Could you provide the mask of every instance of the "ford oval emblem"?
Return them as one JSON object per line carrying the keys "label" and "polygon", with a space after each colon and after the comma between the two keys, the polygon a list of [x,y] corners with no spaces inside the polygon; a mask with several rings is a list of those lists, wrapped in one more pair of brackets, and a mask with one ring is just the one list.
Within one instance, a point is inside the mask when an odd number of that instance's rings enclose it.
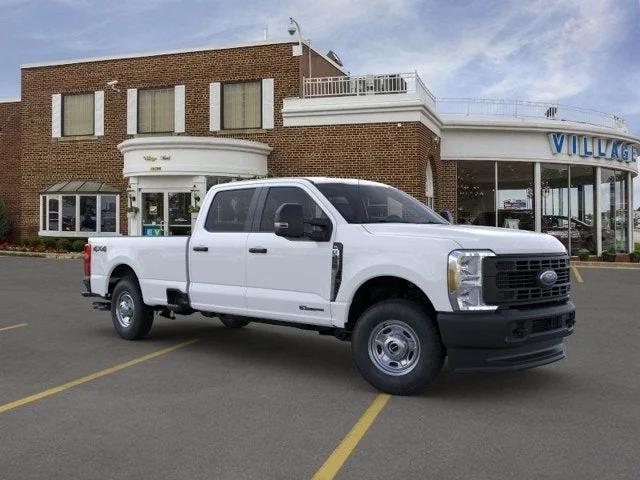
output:
{"label": "ford oval emblem", "polygon": [[539,282],[542,286],[549,287],[553,286],[556,282],[558,278],[557,273],[553,270],[545,270],[539,274],[538,278]]}

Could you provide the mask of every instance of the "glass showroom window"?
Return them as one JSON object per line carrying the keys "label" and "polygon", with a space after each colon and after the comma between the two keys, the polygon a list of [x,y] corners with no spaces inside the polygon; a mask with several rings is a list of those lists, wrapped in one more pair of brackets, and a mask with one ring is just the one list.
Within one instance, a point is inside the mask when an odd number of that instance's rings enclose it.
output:
{"label": "glass showroom window", "polygon": [[174,132],[175,99],[174,101],[175,88],[165,88],[143,89],[138,91],[138,133],[165,133]]}
{"label": "glass showroom window", "polygon": [[526,162],[497,162],[497,177],[498,181],[497,200],[497,226],[507,228],[535,231],[534,184],[534,164]]}
{"label": "glass showroom window", "polygon": [[94,134],[94,93],[88,93],[84,94],[67,94],[63,95],[62,112],[62,135],[66,137],[69,136],[89,136]]}
{"label": "glass showroom window", "polygon": [[602,168],[601,173],[600,198],[601,210],[602,234],[602,248],[603,252],[611,253],[628,251],[628,221],[629,213],[627,179],[628,173]]}
{"label": "glass showroom window", "polygon": [[496,226],[495,204],[495,162],[487,161],[458,161],[457,166],[457,193],[458,223],[466,224]]}
{"label": "glass showroom window", "polygon": [[57,195],[50,194],[41,196],[41,215],[42,221],[40,234],[47,236],[72,236],[83,237],[93,234],[116,234],[118,230],[119,203],[117,195],[109,194],[84,195],[78,194],[71,195],[67,194]]}
{"label": "glass showroom window", "polygon": [[560,164],[541,164],[541,231],[556,237],[569,251],[569,166]]}
{"label": "glass showroom window", "polygon": [[571,165],[570,170],[570,190],[569,195],[570,217],[570,244],[572,254],[577,255],[579,251],[583,249],[588,251],[593,254],[597,253],[596,237],[597,238],[595,215],[595,202],[596,200],[595,177],[596,168],[588,166]]}
{"label": "glass showroom window", "polygon": [[261,107],[262,103],[261,94],[261,81],[252,82],[230,83],[223,84],[223,102],[222,107],[223,129],[253,129],[262,127],[261,114]]}

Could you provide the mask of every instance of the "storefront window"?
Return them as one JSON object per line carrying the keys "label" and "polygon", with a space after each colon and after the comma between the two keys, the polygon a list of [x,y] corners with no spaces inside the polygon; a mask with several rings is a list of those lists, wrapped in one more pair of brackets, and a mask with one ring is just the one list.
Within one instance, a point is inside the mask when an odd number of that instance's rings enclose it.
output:
{"label": "storefront window", "polygon": [[76,196],[62,196],[62,231],[67,231],[74,232],[76,229]]}
{"label": "storefront window", "polygon": [[183,192],[168,193],[169,217],[169,235],[190,235],[191,231],[191,216],[188,209],[191,202],[191,194]]}
{"label": "storefront window", "polygon": [[583,249],[588,251],[593,254],[597,254],[596,240],[595,203],[595,167],[572,165],[570,168],[570,208],[571,250],[572,254],[577,255],[579,250]]}
{"label": "storefront window", "polygon": [[[43,194],[41,198],[42,218],[46,219],[41,226],[40,235],[50,236],[85,237],[95,233],[116,234],[118,230],[118,196],[113,194],[65,194],[61,195]],[[101,205],[101,211],[97,210],[97,205]]]}
{"label": "storefront window", "polygon": [[541,231],[555,237],[569,250],[569,169],[569,165],[553,164],[541,164]]}
{"label": "storefront window", "polygon": [[164,207],[164,193],[158,192],[153,192],[151,193],[143,193],[142,196],[142,236],[165,236]]}
{"label": "storefront window", "polygon": [[101,195],[101,232],[116,232],[117,216],[117,201],[115,195]]}
{"label": "storefront window", "polygon": [[497,162],[498,192],[498,227],[526,230],[535,230],[534,187],[534,169],[532,163],[524,162]]}
{"label": "storefront window", "polygon": [[465,224],[484,225],[495,226],[496,217],[495,212],[495,162],[485,161],[459,161],[457,165],[457,192],[458,223]]}
{"label": "storefront window", "polygon": [[602,250],[609,253],[624,252],[628,251],[628,204],[627,173],[603,168],[601,172],[600,198],[601,206],[602,236]]}

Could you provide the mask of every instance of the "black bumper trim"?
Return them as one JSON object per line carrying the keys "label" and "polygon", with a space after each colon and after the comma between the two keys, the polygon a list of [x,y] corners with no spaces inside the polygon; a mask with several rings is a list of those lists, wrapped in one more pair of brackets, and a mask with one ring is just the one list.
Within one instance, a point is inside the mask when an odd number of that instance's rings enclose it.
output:
{"label": "black bumper trim", "polygon": [[[456,371],[495,371],[531,368],[561,360],[565,357],[563,339],[572,333],[575,321],[575,307],[570,301],[563,304],[538,308],[501,310],[487,313],[439,313],[437,318],[443,343],[447,349],[449,368]],[[549,329],[540,329],[539,325],[549,325]]]}

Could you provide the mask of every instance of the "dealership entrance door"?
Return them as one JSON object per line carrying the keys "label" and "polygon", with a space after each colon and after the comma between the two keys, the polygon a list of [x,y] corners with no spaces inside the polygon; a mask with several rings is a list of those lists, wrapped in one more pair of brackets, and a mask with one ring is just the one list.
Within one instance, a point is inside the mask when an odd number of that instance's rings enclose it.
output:
{"label": "dealership entrance door", "polygon": [[189,209],[192,199],[190,191],[176,192],[159,192],[143,191],[141,194],[142,236],[183,236],[190,235],[191,231],[191,216]]}

